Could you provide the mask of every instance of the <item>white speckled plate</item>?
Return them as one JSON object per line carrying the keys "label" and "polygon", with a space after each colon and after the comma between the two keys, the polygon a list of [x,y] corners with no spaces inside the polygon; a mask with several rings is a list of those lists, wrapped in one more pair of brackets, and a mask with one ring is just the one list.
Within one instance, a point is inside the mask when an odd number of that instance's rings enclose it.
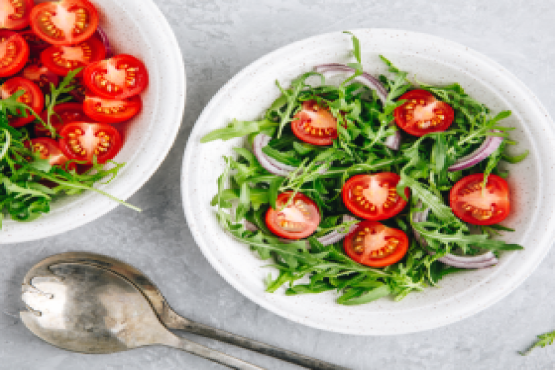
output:
{"label": "white speckled plate", "polygon": [[[111,184],[99,185],[99,188],[121,199],[127,199],[146,183],[162,162],[169,151],[177,135],[184,112],[186,84],[185,71],[180,50],[172,30],[161,12],[151,0],[92,0],[99,10],[101,27],[107,32],[113,48],[117,54],[125,53],[133,55],[143,60],[148,68],[150,81],[147,89],[142,95],[144,105],[142,113],[128,123],[120,124],[125,134],[125,145],[115,160],[128,163]],[[65,197],[54,203],[51,212],[38,220],[28,223],[18,223],[10,220],[4,221],[3,228],[0,232],[0,244],[33,240],[61,233],[83,225],[103,215],[119,204],[93,192],[87,192],[79,196]]]}
{"label": "white speckled plate", "polygon": [[385,298],[367,305],[347,307],[334,303],[335,293],[286,297],[281,290],[274,294],[265,293],[263,280],[270,270],[247,247],[235,241],[219,227],[209,203],[216,191],[216,181],[223,168],[222,155],[232,155],[232,148],[242,144],[241,140],[200,144],[200,138],[214,129],[224,127],[232,118],[257,119],[279,94],[274,82],[277,78],[285,86],[295,77],[318,64],[350,61],[351,40],[340,32],[315,37],[286,46],[262,58],[243,70],[222,88],[205,109],[191,134],[185,156],[182,177],[184,208],[192,233],[205,256],[224,278],[247,297],[273,312],[297,322],[325,330],[362,335],[398,334],[425,330],[449,324],[474,314],[500,300],[524,281],[542,260],[552,244],[554,235],[555,177],[554,124],[536,97],[516,78],[501,66],[484,56],[459,44],[433,36],[402,31],[379,29],[353,31],[361,40],[365,70],[373,74],[387,73],[377,54],[382,54],[423,82],[440,85],[458,81],[472,95],[492,108],[494,112],[509,108],[514,114],[505,124],[516,127],[511,136],[519,142],[518,151],[530,150],[529,159],[512,167],[509,182],[513,190],[514,212],[505,223],[518,231],[506,235],[506,240],[524,245],[526,250],[505,254],[497,267],[453,275],[441,281],[441,288],[430,288],[423,292],[412,294],[399,303]]}

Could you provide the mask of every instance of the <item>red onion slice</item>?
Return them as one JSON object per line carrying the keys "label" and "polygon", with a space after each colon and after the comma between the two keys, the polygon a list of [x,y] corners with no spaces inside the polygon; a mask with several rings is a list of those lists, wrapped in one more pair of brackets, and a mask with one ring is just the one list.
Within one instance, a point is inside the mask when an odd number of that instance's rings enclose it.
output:
{"label": "red onion slice", "polygon": [[[267,155],[266,154],[267,161],[275,167],[283,169],[290,172],[294,171],[298,168],[297,167],[285,164]],[[262,136],[261,140],[262,146],[262,148],[268,145],[272,138],[269,136],[265,134],[260,134],[257,136]]]}
{"label": "red onion slice", "polygon": [[[351,226],[348,233],[341,233],[337,231],[333,231],[330,233],[322,237],[318,238],[317,239],[322,245],[327,246],[338,242],[345,238],[349,233],[353,232],[356,227],[356,223],[355,225]],[[354,220],[358,220],[356,218],[349,215],[344,215],[343,218],[343,223],[349,222]]]}
{"label": "red onion slice", "polygon": [[401,134],[399,130],[397,130],[394,134],[387,137],[384,143],[387,147],[393,150],[399,150],[401,142]]}
{"label": "red onion slice", "polygon": [[[485,140],[480,147],[470,154],[457,160],[456,163],[449,167],[448,170],[452,172],[466,169],[475,165],[487,158],[494,152],[496,151],[503,141],[504,139],[503,137],[495,136],[488,136]],[[491,131],[494,132],[501,132],[496,130]]]}
{"label": "red onion slice", "polygon": [[[481,255],[473,256],[459,256],[452,254],[448,254],[445,256],[438,259],[441,262],[447,265],[460,268],[471,269],[477,269],[490,267],[497,264],[499,262],[495,255],[490,251],[489,251]],[[428,208],[422,212],[417,212],[413,214],[413,222],[423,222],[427,219],[430,209]],[[417,241],[424,247],[426,247],[427,243],[413,227],[413,232]],[[422,203],[420,200],[417,206],[418,208],[422,207]],[[429,255],[433,255],[436,253],[428,250]]]}
{"label": "red onion slice", "polygon": [[[297,169],[294,167],[285,165],[280,162],[274,160],[265,154],[261,149],[266,146],[271,139],[271,137],[267,135],[260,133],[254,138],[253,145],[253,151],[259,162],[266,170],[275,175],[280,176],[287,177],[292,170]],[[273,161],[269,160],[272,159]]]}
{"label": "red onion slice", "polygon": [[98,26],[95,33],[99,38],[102,42],[105,48],[106,53],[105,57],[106,59],[110,58],[114,55],[113,54],[109,40],[107,35],[105,31],[99,26]]}
{"label": "red onion slice", "polygon": [[[361,75],[356,77],[354,80],[363,84],[373,90],[375,90],[378,96],[383,103],[385,103],[388,95],[387,91],[380,81],[377,78],[365,72]],[[315,67],[314,70],[319,73],[323,74],[327,78],[329,78],[339,74],[346,73],[350,73],[351,75],[355,73],[355,69],[343,64],[324,64]]]}

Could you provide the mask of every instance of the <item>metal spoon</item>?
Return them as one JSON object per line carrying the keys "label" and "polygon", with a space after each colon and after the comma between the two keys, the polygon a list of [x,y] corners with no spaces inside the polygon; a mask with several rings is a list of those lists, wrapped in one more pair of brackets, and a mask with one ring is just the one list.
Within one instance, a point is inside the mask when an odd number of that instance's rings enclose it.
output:
{"label": "metal spoon", "polygon": [[136,268],[116,259],[104,255],[82,252],[71,252],[52,256],[40,262],[37,266],[42,266],[46,268],[51,265],[62,262],[70,262],[88,264],[107,269],[124,277],[136,286],[149,300],[159,319],[167,328],[186,331],[198,335],[214,339],[248,349],[311,369],[328,370],[349,370],[348,368],[342,367],[279,348],[194,322],[179,315],[172,309],[160,291],[151,280]]}
{"label": "metal spoon", "polygon": [[48,267],[40,266],[31,270],[26,276],[23,287],[23,299],[30,310],[20,313],[23,323],[37,336],[55,346],[72,351],[95,354],[117,352],[152,345],[164,345],[183,350],[238,370],[264,370],[259,367],[179,337],[170,332],[159,320],[148,300],[136,287],[126,279],[108,270],[91,265],[75,263],[59,263]]}

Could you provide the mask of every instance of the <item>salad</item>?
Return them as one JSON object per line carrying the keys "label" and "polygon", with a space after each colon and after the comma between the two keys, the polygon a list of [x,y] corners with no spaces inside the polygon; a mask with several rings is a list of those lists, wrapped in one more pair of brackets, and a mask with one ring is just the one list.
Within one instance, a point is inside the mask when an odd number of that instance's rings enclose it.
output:
{"label": "salad", "polygon": [[0,127],[0,223],[7,214],[15,221],[31,221],[50,211],[51,201],[63,194],[76,194],[86,190],[91,190],[109,197],[134,209],[138,209],[121,201],[93,186],[107,177],[110,182],[124,165],[112,161],[124,144],[123,130],[119,125],[140,113],[142,106],[140,94],[148,84],[148,72],[142,61],[130,55],[114,55],[106,34],[99,26],[99,13],[89,0],[65,0],[35,4],[33,0],[20,0],[5,2],[0,11]]}
{"label": "salad", "polygon": [[[528,151],[516,157],[506,154],[506,146],[518,144],[509,138],[510,129],[501,122],[512,114],[509,110],[493,114],[488,107],[466,93],[461,85],[434,86],[408,80],[409,75],[381,56],[389,71],[388,76],[374,77],[362,69],[360,41],[352,34],[354,62],[347,65],[337,64],[321,65],[293,80],[288,89],[276,82],[281,94],[266,111],[262,119],[254,121],[233,120],[227,127],[215,130],[202,138],[201,142],[245,138],[246,146],[234,148],[235,156],[224,157],[226,169],[218,179],[218,191],[210,204],[216,208],[218,221],[234,238],[246,244],[279,273],[269,274],[266,280],[267,292],[274,292],[284,285],[286,295],[310,294],[337,291],[337,303],[345,305],[365,304],[386,296],[401,300],[409,294],[435,286],[446,276],[462,270],[494,267],[502,253],[523,248],[494,238],[504,232],[513,230],[501,224],[511,213],[511,189],[506,180],[509,174],[500,163],[516,163],[525,159]],[[345,77],[340,84],[328,84],[328,79],[335,76]]]}

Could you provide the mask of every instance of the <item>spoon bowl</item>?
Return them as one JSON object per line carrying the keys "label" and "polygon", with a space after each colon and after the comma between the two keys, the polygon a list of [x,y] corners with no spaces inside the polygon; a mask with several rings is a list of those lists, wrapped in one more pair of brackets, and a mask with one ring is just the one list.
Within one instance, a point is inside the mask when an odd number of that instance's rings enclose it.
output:
{"label": "spoon bowl", "polygon": [[77,352],[95,354],[118,352],[150,345],[165,345],[189,352],[235,369],[246,370],[261,370],[261,368],[205,347],[175,335],[168,330],[158,318],[149,301],[137,287],[125,278],[110,270],[84,263],[72,262],[51,258],[47,264],[43,261],[29,271],[24,280],[22,297],[29,310],[20,313],[23,323],[37,336],[56,347]]}
{"label": "spoon bowl", "polygon": [[32,277],[31,284],[24,287],[23,300],[30,309],[20,314],[24,323],[34,334],[51,344],[70,351],[99,354],[117,352],[154,344],[162,344],[169,340],[168,331],[160,322],[149,303],[132,284],[109,271],[89,265],[73,263],[62,263],[50,267],[51,276]]}
{"label": "spoon bowl", "polygon": [[[319,360],[290,351],[279,348],[202,324],[194,322],[177,314],[171,307],[161,292],[151,280],[138,269],[122,261],[103,255],[85,252],[68,252],[49,257],[38,263],[27,275],[24,282],[24,287],[32,286],[31,279],[35,281],[37,276],[52,276],[52,267],[61,264],[72,264],[87,265],[106,270],[126,280],[136,288],[149,302],[159,321],[166,327],[170,329],[186,331],[198,335],[218,340],[257,352],[311,369],[328,370],[349,370],[346,368]],[[44,291],[49,291],[46,286]]]}

